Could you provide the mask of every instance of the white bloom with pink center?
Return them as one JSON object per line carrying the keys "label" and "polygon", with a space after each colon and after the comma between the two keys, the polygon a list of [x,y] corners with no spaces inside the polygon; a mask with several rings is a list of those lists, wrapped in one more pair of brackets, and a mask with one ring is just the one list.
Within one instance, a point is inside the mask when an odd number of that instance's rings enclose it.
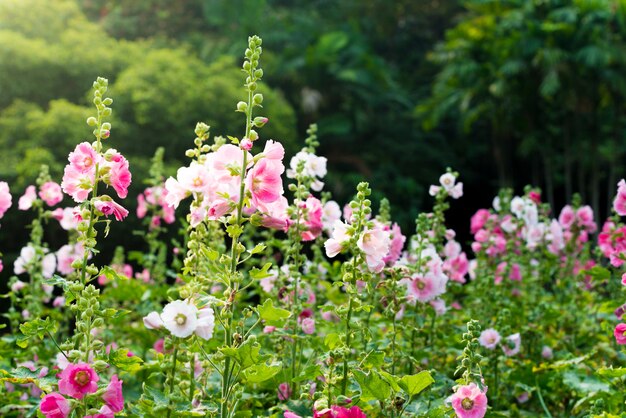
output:
{"label": "white bloom with pink center", "polygon": [[490,328],[490,329],[483,330],[479,338],[480,345],[490,350],[494,350],[497,345],[500,342],[501,338],[500,334],[494,329]]}
{"label": "white bloom with pink center", "polygon": [[446,191],[450,192],[453,188],[455,185],[456,181],[456,177],[451,173],[446,173],[442,175],[441,175],[439,179],[439,181],[441,185]]}
{"label": "white bloom with pink center", "polygon": [[31,185],[26,188],[26,189],[23,195],[19,198],[18,203],[18,209],[23,211],[28,210],[32,207],[33,202],[37,199],[37,195],[35,186]]}
{"label": "white bloom with pink center", "polygon": [[384,258],[389,252],[391,241],[389,232],[377,226],[373,228],[364,230],[357,242],[357,246],[365,253],[367,265],[370,271],[377,273],[381,271],[385,265]]}

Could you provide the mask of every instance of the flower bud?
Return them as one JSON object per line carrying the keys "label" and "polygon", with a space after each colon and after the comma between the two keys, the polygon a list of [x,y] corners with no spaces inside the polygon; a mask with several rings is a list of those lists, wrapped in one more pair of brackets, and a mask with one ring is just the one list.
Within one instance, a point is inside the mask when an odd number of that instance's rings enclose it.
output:
{"label": "flower bud", "polygon": [[86,122],[89,126],[96,126],[97,124],[97,120],[96,118],[92,116],[93,117],[89,117]]}
{"label": "flower bud", "polygon": [[248,107],[247,103],[243,101],[239,101],[237,104],[237,108],[236,106],[238,112],[246,112]]}

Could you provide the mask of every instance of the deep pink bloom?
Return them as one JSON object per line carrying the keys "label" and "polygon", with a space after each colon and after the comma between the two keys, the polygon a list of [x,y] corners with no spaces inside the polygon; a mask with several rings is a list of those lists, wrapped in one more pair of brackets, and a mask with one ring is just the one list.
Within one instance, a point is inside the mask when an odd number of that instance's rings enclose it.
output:
{"label": "deep pink bloom", "polygon": [[109,407],[113,412],[121,412],[124,407],[124,400],[122,391],[122,387],[123,381],[118,379],[117,375],[113,375],[109,384],[107,387],[106,391],[102,396],[103,399]]}
{"label": "deep pink bloom", "polygon": [[565,205],[567,206],[564,206],[560,213],[558,223],[565,229],[569,229],[573,224],[576,218],[575,213],[573,209],[570,205]]}
{"label": "deep pink bloom", "polygon": [[48,206],[53,206],[57,204],[63,200],[63,195],[61,187],[58,183],[52,181],[48,181],[40,187],[39,196]]}
{"label": "deep pink bloom", "polygon": [[469,385],[459,386],[454,395],[450,398],[452,406],[456,413],[458,418],[483,418],[487,409],[487,398],[485,393],[474,383],[470,383]]}
{"label": "deep pink bloom", "polygon": [[126,198],[128,192],[128,188],[132,180],[132,176],[129,167],[129,162],[120,154],[116,152],[112,157],[107,157],[112,160],[108,163],[110,170],[105,179],[115,190],[120,198]]}
{"label": "deep pink bloom", "polygon": [[9,187],[7,182],[2,181],[0,184],[0,218],[2,218],[6,212],[12,205],[12,197],[10,193]]}
{"label": "deep pink bloom", "polygon": [[106,405],[104,405],[97,414],[85,416],[84,418],[113,418],[115,417],[115,413]]}
{"label": "deep pink bloom", "polygon": [[423,276],[415,276],[406,280],[408,296],[409,300],[416,300],[423,303],[428,302],[434,299],[444,293],[446,289],[447,279],[446,275],[437,275],[429,273]]}
{"label": "deep pink bloom", "polygon": [[94,204],[95,208],[105,216],[107,217],[112,214],[114,215],[117,221],[121,221],[127,216],[129,212],[123,207],[115,202],[111,200],[97,200]]}
{"label": "deep pink bloom", "polygon": [[98,390],[97,382],[99,381],[99,377],[89,364],[85,363],[80,363],[76,364],[69,364],[59,375],[60,379],[58,383],[60,394],[68,395],[77,399],[82,399],[85,394],[94,393]]}
{"label": "deep pink bloom", "polygon": [[284,382],[280,384],[279,385],[277,395],[279,400],[284,401],[290,398],[292,391],[288,383]]}
{"label": "deep pink bloom", "polygon": [[617,344],[624,345],[626,345],[626,323],[620,323],[615,327],[614,331],[614,335],[616,339]]}
{"label": "deep pink bloom", "polygon": [[357,406],[352,406],[350,409],[339,406],[330,406],[332,407],[318,411],[314,411],[314,418],[367,418],[363,411]]}
{"label": "deep pink bloom", "polygon": [[77,145],[74,151],[70,153],[68,159],[73,169],[81,173],[88,173],[95,172],[95,165],[100,159],[99,155],[88,142],[84,142]]}
{"label": "deep pink bloom", "polygon": [[284,167],[281,161],[265,158],[263,158],[250,170],[246,178],[246,186],[252,196],[253,205],[256,207],[259,204],[256,202],[271,203],[277,200],[282,196],[284,191],[281,176],[284,171]]}
{"label": "deep pink bloom", "polygon": [[301,233],[303,241],[310,241],[315,239],[321,234],[323,227],[322,217],[323,213],[322,205],[320,200],[312,196],[303,203],[303,209],[306,209],[306,215],[304,218],[303,223],[307,229]]}
{"label": "deep pink bloom", "polygon": [[53,392],[44,396],[40,404],[40,410],[46,418],[64,418],[68,417],[70,410],[70,406],[68,400],[61,395],[57,393]]}

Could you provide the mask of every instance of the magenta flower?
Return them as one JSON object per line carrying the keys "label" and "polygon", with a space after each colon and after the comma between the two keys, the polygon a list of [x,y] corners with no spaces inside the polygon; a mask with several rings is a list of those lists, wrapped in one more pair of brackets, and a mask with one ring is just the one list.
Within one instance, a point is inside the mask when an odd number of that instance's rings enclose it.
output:
{"label": "magenta flower", "polygon": [[90,365],[86,363],[78,363],[77,365],[69,364],[60,374],[60,379],[58,383],[60,394],[68,395],[77,399],[82,399],[85,394],[94,393],[99,389],[97,383],[100,379],[96,372],[92,369]]}
{"label": "magenta flower", "polygon": [[620,323],[615,327],[614,331],[614,335],[616,339],[617,344],[622,345],[626,345],[626,323]]}
{"label": "magenta flower", "polygon": [[110,169],[108,176],[106,177],[107,183],[111,185],[121,199],[126,198],[128,192],[128,188],[132,180],[132,176],[129,167],[129,162],[119,153],[115,152],[111,158],[109,165]]}
{"label": "magenta flower", "polygon": [[40,404],[40,410],[46,418],[64,418],[68,417],[70,410],[70,406],[68,401],[61,395],[57,393],[53,392],[44,396]]}
{"label": "magenta flower", "polygon": [[59,203],[63,200],[63,195],[61,187],[58,183],[52,181],[48,181],[40,187],[39,196],[48,206],[53,206]]}
{"label": "magenta flower", "polygon": [[318,411],[314,411],[314,418],[368,418],[363,412],[358,406],[352,406],[350,409],[338,406],[331,406],[330,408],[326,408],[322,410]]}
{"label": "magenta flower", "polygon": [[112,214],[114,215],[117,221],[121,221],[127,216],[129,212],[123,207],[115,202],[111,200],[97,200],[94,204],[95,208],[105,216],[107,217]]}
{"label": "magenta flower", "polygon": [[8,183],[2,181],[0,184],[0,218],[2,218],[6,212],[12,205],[12,197],[9,188]]}
{"label": "magenta flower", "polygon": [[106,405],[104,405],[97,414],[85,416],[84,418],[113,418],[115,417],[115,413]]}
{"label": "magenta flower", "polygon": [[469,385],[459,386],[454,394],[450,399],[458,418],[480,418],[484,417],[487,409],[487,398],[484,392],[482,392],[475,383],[470,383]]}
{"label": "magenta flower", "polygon": [[284,382],[279,385],[277,392],[278,399],[282,401],[289,399],[292,393],[292,389],[290,387],[288,383]]}
{"label": "magenta flower", "polygon": [[103,400],[105,401],[107,406],[114,412],[121,412],[124,407],[124,400],[122,391],[122,387],[123,381],[118,379],[117,375],[113,375],[109,384],[106,389],[106,392],[102,396]]}
{"label": "magenta flower", "polygon": [[261,160],[251,169],[246,178],[246,186],[252,196],[252,201],[255,207],[258,206],[258,202],[269,203],[276,201],[283,195],[283,186],[281,176],[284,171],[284,167],[281,161],[265,158]]}

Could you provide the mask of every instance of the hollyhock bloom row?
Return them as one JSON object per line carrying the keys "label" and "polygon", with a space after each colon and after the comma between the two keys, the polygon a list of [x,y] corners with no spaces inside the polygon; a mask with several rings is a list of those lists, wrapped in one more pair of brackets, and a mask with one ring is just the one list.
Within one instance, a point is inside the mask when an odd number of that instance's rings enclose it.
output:
{"label": "hollyhock bloom row", "polygon": [[208,306],[199,309],[189,301],[176,300],[167,304],[163,309],[162,313],[152,312],[142,319],[147,329],[158,329],[164,327],[173,335],[180,338],[185,338],[195,333],[200,338],[207,340],[212,337],[215,325],[214,310]]}

